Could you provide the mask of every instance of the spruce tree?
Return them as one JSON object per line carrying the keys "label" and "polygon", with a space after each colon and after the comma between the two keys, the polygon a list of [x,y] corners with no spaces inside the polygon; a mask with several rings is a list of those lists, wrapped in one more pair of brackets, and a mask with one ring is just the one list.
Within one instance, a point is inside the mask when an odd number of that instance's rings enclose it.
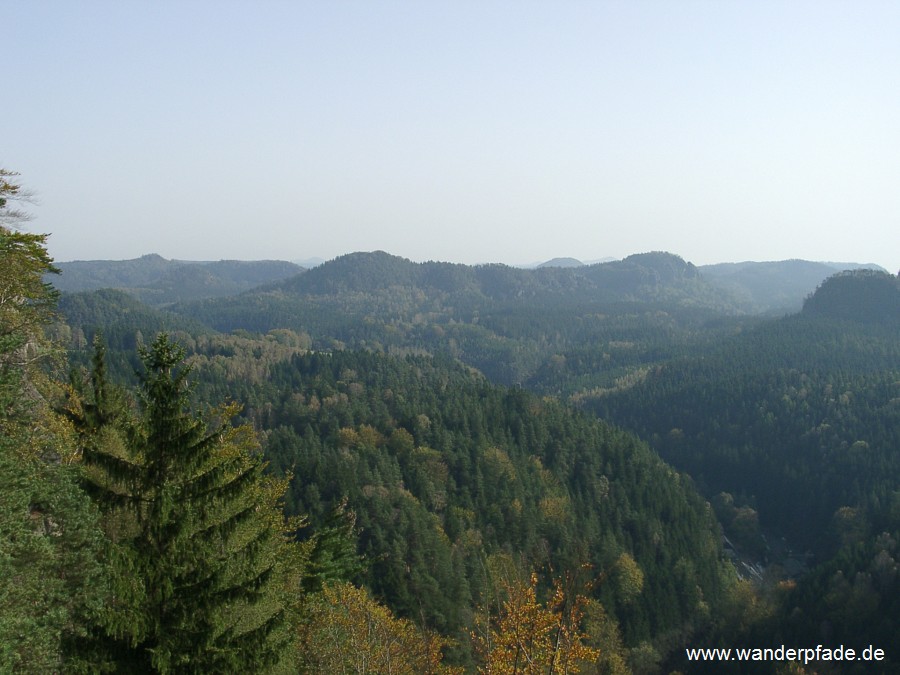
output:
{"label": "spruce tree", "polygon": [[184,350],[161,333],[149,348],[140,350],[145,369],[141,379],[138,420],[127,424],[120,412],[111,409],[99,348],[91,383],[92,395],[80,411],[85,475],[90,491],[105,512],[108,532],[117,549],[116,600],[99,631],[96,649],[118,670],[170,673],[181,672],[263,672],[283,659],[291,641],[289,588],[299,582],[300,550],[285,538],[286,527],[278,502],[287,484],[265,477],[252,432],[246,427],[232,427],[235,406],[224,406],[213,411],[211,423],[192,412]]}

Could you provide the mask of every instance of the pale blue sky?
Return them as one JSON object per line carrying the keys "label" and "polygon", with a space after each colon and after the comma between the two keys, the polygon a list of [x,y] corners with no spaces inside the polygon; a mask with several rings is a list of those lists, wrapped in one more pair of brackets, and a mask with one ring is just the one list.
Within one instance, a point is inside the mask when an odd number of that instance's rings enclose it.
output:
{"label": "pale blue sky", "polygon": [[4,67],[0,165],[21,172],[23,181],[41,196],[30,229],[51,232],[50,251],[59,260],[135,257],[148,252],[184,259],[330,258],[350,251],[381,249],[416,260],[527,263],[564,255],[590,259],[664,249],[697,263],[796,258],[880,263],[895,273],[900,265],[900,2],[726,2],[522,2],[380,2],[78,1],[6,0],[2,12]]}

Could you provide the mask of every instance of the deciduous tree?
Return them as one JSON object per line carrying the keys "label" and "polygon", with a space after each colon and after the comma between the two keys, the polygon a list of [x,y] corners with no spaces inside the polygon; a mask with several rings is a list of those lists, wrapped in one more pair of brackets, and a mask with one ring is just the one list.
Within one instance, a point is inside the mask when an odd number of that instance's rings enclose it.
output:
{"label": "deciduous tree", "polygon": [[500,578],[501,601],[497,615],[492,622],[489,616],[482,616],[482,629],[473,634],[482,662],[479,671],[489,675],[509,675],[545,673],[578,673],[584,664],[596,661],[600,652],[584,643],[585,637],[581,627],[585,601],[583,597],[568,598],[561,581],[556,580],[552,595],[544,605],[537,600],[538,577],[533,572],[527,582],[512,576]]}
{"label": "deciduous tree", "polygon": [[447,640],[417,627],[410,621],[393,616],[389,609],[375,601],[366,591],[347,582],[326,585],[311,603],[310,614],[303,632],[303,640],[306,665],[311,672],[399,675],[424,675],[455,672],[442,665],[441,650]]}

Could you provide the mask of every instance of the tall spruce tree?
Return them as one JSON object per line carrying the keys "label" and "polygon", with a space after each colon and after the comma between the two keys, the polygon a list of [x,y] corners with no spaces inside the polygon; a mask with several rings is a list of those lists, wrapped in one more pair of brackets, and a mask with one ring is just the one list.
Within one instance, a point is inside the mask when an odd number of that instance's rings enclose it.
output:
{"label": "tall spruce tree", "polygon": [[161,333],[150,347],[140,352],[146,370],[141,379],[138,420],[129,422],[121,410],[113,409],[103,370],[102,346],[98,346],[90,394],[76,417],[82,435],[85,475],[89,490],[105,513],[106,530],[116,546],[116,600],[98,631],[97,660],[121,671],[162,672],[263,672],[290,657],[292,593],[298,589],[302,559],[301,550],[284,536],[288,528],[278,503],[287,483],[265,477],[251,429],[231,426],[237,407],[221,406],[205,421],[191,410],[184,350]]}

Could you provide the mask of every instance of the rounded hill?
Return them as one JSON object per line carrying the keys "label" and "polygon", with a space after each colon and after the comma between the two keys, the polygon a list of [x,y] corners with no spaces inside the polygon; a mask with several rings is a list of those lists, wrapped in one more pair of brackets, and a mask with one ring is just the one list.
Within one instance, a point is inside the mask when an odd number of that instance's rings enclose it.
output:
{"label": "rounded hill", "polygon": [[862,269],[843,272],[832,276],[825,280],[812,295],[807,298],[803,307],[803,314],[869,323],[888,324],[900,323],[900,279],[888,273],[872,270]]}

